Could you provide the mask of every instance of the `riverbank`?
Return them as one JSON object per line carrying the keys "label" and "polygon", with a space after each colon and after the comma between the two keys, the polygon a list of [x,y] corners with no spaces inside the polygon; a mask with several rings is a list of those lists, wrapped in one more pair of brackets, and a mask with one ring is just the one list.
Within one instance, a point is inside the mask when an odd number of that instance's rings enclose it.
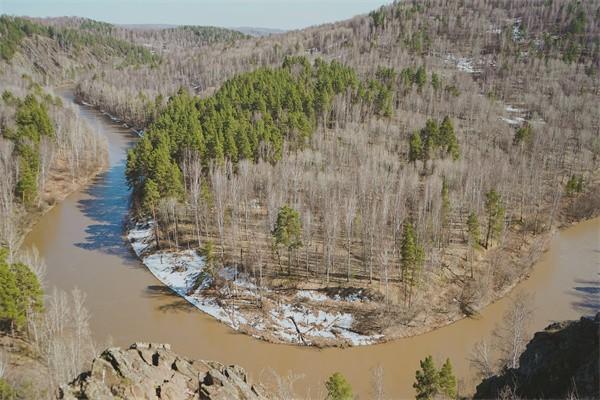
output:
{"label": "riverbank", "polygon": [[[339,347],[369,345],[423,334],[454,323],[464,318],[479,314],[484,308],[506,296],[521,282],[528,277],[533,267],[547,249],[552,238],[559,228],[564,228],[580,221],[598,216],[600,208],[595,204],[593,213],[575,218],[569,215],[569,209],[577,200],[568,199],[563,207],[564,213],[558,227],[537,235],[525,232],[518,226],[508,229],[503,245],[477,254],[471,267],[477,275],[493,268],[497,270],[492,290],[477,294],[464,293],[477,291],[474,286],[482,283],[476,278],[469,278],[465,261],[455,254],[456,265],[445,265],[435,275],[439,287],[429,286],[425,296],[429,306],[419,308],[402,322],[377,330],[371,326],[364,328],[365,319],[386,318],[382,311],[383,302],[381,294],[374,286],[352,287],[315,287],[300,281],[284,288],[261,288],[249,273],[239,272],[233,267],[225,267],[215,276],[210,276],[206,269],[203,257],[193,250],[156,250],[152,221],[136,224],[128,231],[128,238],[135,253],[156,278],[195,307],[235,330],[268,342],[321,347]],[[388,306],[384,311],[394,315],[394,310]],[[443,284],[453,278],[456,282]],[[596,190],[589,191],[593,197]]]}

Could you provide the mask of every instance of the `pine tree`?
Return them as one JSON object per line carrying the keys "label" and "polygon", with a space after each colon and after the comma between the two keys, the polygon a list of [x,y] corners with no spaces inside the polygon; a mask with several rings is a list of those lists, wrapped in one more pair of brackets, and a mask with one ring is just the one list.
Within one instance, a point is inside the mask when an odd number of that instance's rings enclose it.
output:
{"label": "pine tree", "polygon": [[445,394],[449,398],[454,400],[457,396],[457,386],[456,377],[454,376],[452,366],[449,358],[448,357],[440,370],[438,379],[439,383],[439,389],[441,393]]}
{"label": "pine tree", "polygon": [[402,278],[405,288],[405,302],[407,302],[410,308],[412,298],[412,292],[415,285],[417,284],[424,258],[424,250],[422,246],[417,243],[413,226],[412,224],[407,222],[404,226],[404,231],[401,246],[401,266]]}
{"label": "pine tree", "polygon": [[451,206],[449,196],[449,191],[447,181],[445,176],[442,181],[441,198],[442,202],[441,207],[441,216],[442,228],[445,233],[449,233],[448,232],[450,228],[449,223],[449,219],[451,210]]}
{"label": "pine tree", "polygon": [[15,323],[19,317],[19,311],[18,304],[19,292],[14,274],[13,274],[7,261],[7,251],[0,248],[0,321],[6,327],[14,328]]}
{"label": "pine tree", "polygon": [[200,250],[200,254],[204,257],[204,261],[207,269],[208,274],[214,277],[215,273],[214,272],[215,257],[214,246],[213,242],[210,240],[205,241],[203,246]]}
{"label": "pine tree", "polygon": [[352,400],[353,398],[352,388],[343,375],[336,371],[334,374],[330,376],[325,385],[327,392],[327,400]]}
{"label": "pine tree", "polygon": [[475,212],[471,212],[468,217],[467,222],[468,237],[471,247],[477,249],[480,244],[481,233],[480,232],[480,226],[477,214]]}
{"label": "pine tree", "polygon": [[420,365],[421,369],[416,371],[415,378],[416,376],[416,381],[413,385],[413,387],[416,391],[416,400],[429,400],[434,398],[439,392],[439,376],[431,356],[427,356],[425,359],[420,361]]}
{"label": "pine tree", "polygon": [[497,239],[503,228],[505,210],[502,204],[500,195],[493,189],[492,189],[486,193],[486,200],[485,204],[488,220],[487,232],[486,236],[485,247],[487,249],[489,245],[490,239]]}
{"label": "pine tree", "polygon": [[27,315],[31,312],[40,313],[43,309],[43,292],[37,277],[29,268],[29,267],[21,263],[15,263],[10,266],[11,272],[13,273],[18,292],[18,295],[16,299],[17,315],[15,322],[18,329],[23,328],[26,322]]}
{"label": "pine tree", "polygon": [[302,237],[302,228],[299,213],[291,207],[285,205],[279,209],[276,222],[275,227],[272,233],[275,240],[275,247],[282,246],[288,249],[288,275],[291,271],[291,252],[296,249],[302,246],[301,235]]}
{"label": "pine tree", "polygon": [[567,196],[572,196],[583,191],[583,187],[584,185],[583,180],[583,176],[572,175],[567,182],[566,186],[565,187],[565,191]]}
{"label": "pine tree", "polygon": [[431,84],[434,90],[437,91],[441,88],[442,84],[439,75],[434,72],[432,72],[431,77]]}
{"label": "pine tree", "polygon": [[513,140],[513,145],[526,144],[531,144],[534,137],[534,133],[531,125],[526,122],[520,127],[516,131]]}
{"label": "pine tree", "polygon": [[20,164],[19,179],[16,186],[16,195],[20,198],[22,203],[27,206],[32,206],[37,196],[37,171],[33,169],[28,160],[22,157],[19,164]]}
{"label": "pine tree", "polygon": [[419,133],[415,132],[410,136],[409,149],[409,160],[416,164],[417,160],[421,159],[423,150],[422,147],[421,137]]}
{"label": "pine tree", "polygon": [[427,76],[426,71],[424,66],[420,66],[417,70],[417,71],[414,78],[418,88],[419,92],[422,91],[423,88],[427,82]]}
{"label": "pine tree", "polygon": [[157,249],[160,249],[160,231],[158,225],[158,220],[156,217],[156,212],[160,198],[160,192],[157,184],[151,179],[147,179],[144,185],[144,193],[142,206],[144,210],[151,213],[153,221],[156,245]]}
{"label": "pine tree", "polygon": [[450,118],[446,116],[440,125],[439,132],[440,141],[439,142],[440,145],[445,147],[446,153],[451,155],[452,159],[456,161],[460,156],[460,151],[454,128],[453,124]]}

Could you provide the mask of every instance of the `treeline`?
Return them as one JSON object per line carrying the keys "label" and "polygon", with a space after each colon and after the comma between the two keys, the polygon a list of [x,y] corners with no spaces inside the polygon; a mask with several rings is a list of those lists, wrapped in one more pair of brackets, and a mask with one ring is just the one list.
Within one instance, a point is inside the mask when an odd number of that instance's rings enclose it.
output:
{"label": "treeline", "polygon": [[167,43],[175,40],[180,42],[185,45],[186,44],[190,45],[194,44],[197,46],[204,45],[208,45],[219,42],[228,42],[248,38],[248,36],[241,32],[235,30],[218,27],[206,26],[194,26],[187,25],[178,27],[161,30],[158,30],[155,34]]}
{"label": "treeline", "polygon": [[56,41],[60,47],[66,51],[76,53],[84,49],[91,52],[100,59],[106,60],[110,57],[118,57],[122,59],[122,66],[143,64],[156,65],[161,61],[160,57],[144,47],[104,33],[106,28],[99,30],[96,25],[82,24],[82,29],[75,29],[43,25],[24,18],[1,15],[0,20],[0,57],[6,61],[10,61],[21,42],[27,37],[38,35],[47,37]]}
{"label": "treeline", "polygon": [[240,75],[228,81],[212,96],[206,99],[193,98],[183,90],[171,98],[165,110],[145,133],[134,149],[128,153],[127,171],[129,183],[134,189],[134,193],[144,201],[148,198],[149,188],[158,184],[161,197],[179,197],[183,192],[183,182],[177,167],[183,164],[185,154],[196,152],[206,169],[211,161],[221,164],[226,160],[236,163],[244,159],[275,162],[281,159],[285,142],[291,150],[302,149],[310,140],[313,132],[318,124],[329,125],[336,123],[331,118],[332,104],[336,96],[346,95],[353,104],[359,101],[375,105],[375,113],[380,114],[391,114],[391,91],[389,85],[382,80],[370,80],[366,83],[360,82],[353,70],[334,61],[328,63],[318,59],[311,65],[305,57],[286,58],[281,67],[276,69],[263,68],[250,73]]}
{"label": "treeline", "polygon": [[55,198],[65,194],[60,192],[67,189],[53,186],[57,179],[74,185],[97,170],[104,164],[105,144],[103,140],[80,120],[76,110],[63,104],[61,98],[44,91],[40,85],[34,82],[27,76],[20,77],[8,83],[9,76],[0,78],[4,88],[0,98],[0,176],[0,244],[6,245],[11,251],[15,251],[23,225],[28,220],[22,216],[43,208]]}

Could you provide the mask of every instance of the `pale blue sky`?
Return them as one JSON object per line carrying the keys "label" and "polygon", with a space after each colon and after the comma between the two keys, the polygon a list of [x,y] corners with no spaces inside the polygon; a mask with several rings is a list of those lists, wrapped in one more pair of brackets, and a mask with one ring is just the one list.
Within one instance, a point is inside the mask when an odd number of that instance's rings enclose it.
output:
{"label": "pale blue sky", "polygon": [[367,12],[393,0],[0,0],[0,13],[15,15],[25,15],[37,17],[75,15],[118,24],[186,24],[237,27],[245,26],[288,29],[293,29],[345,19],[355,15]]}

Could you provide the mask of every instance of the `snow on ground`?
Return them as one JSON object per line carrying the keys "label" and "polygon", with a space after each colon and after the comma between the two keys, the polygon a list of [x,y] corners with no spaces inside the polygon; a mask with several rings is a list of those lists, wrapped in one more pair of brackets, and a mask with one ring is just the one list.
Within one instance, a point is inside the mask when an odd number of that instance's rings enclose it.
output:
{"label": "snow on ground", "polygon": [[525,120],[524,118],[520,117],[510,118],[504,117],[500,117],[501,120],[511,125],[521,125]]}
{"label": "snow on ground", "polygon": [[512,105],[507,105],[509,106],[506,106],[505,110],[508,112],[518,113],[522,113],[526,111],[526,110],[513,107]]}
{"label": "snow on ground", "polygon": [[334,300],[339,301],[353,302],[368,301],[368,297],[367,299],[363,294],[363,290],[361,288],[358,292],[352,293],[342,297],[338,294],[334,295]]}
{"label": "snow on ground", "polygon": [[455,64],[458,69],[467,73],[471,73],[482,72],[474,67],[474,61],[471,59],[462,57],[458,57],[451,54],[446,56],[445,62],[449,62]]}
{"label": "snow on ground", "polygon": [[325,301],[331,299],[326,295],[315,291],[307,290],[298,290],[296,294],[296,297],[312,301]]}
{"label": "snow on ground", "polygon": [[[352,345],[365,345],[374,343],[382,339],[384,335],[362,335],[351,330],[355,319],[350,313],[328,312],[303,303],[303,299],[319,303],[326,300],[343,301],[355,301],[362,298],[360,293],[342,298],[331,299],[324,294],[308,290],[300,290],[293,296],[291,302],[277,302],[268,313],[249,313],[240,309],[235,300],[240,297],[258,299],[261,294],[258,287],[248,275],[238,273],[234,267],[224,267],[218,275],[228,283],[220,289],[220,294],[223,298],[218,300],[206,292],[212,280],[208,275],[204,276],[204,259],[193,250],[175,251],[162,250],[154,252],[153,222],[136,224],[128,233],[128,238],[135,253],[158,280],[199,309],[237,330],[245,326],[251,326],[257,333],[253,336],[260,337],[270,333],[283,342],[302,344],[303,340],[307,345],[316,339],[340,340]],[[270,292],[263,290],[262,295]]]}
{"label": "snow on ground", "polygon": [[523,116],[527,113],[528,110],[515,107],[509,104],[505,107],[505,111],[512,115],[509,117],[500,117],[501,120],[511,125],[519,125],[523,124],[526,120]]}

